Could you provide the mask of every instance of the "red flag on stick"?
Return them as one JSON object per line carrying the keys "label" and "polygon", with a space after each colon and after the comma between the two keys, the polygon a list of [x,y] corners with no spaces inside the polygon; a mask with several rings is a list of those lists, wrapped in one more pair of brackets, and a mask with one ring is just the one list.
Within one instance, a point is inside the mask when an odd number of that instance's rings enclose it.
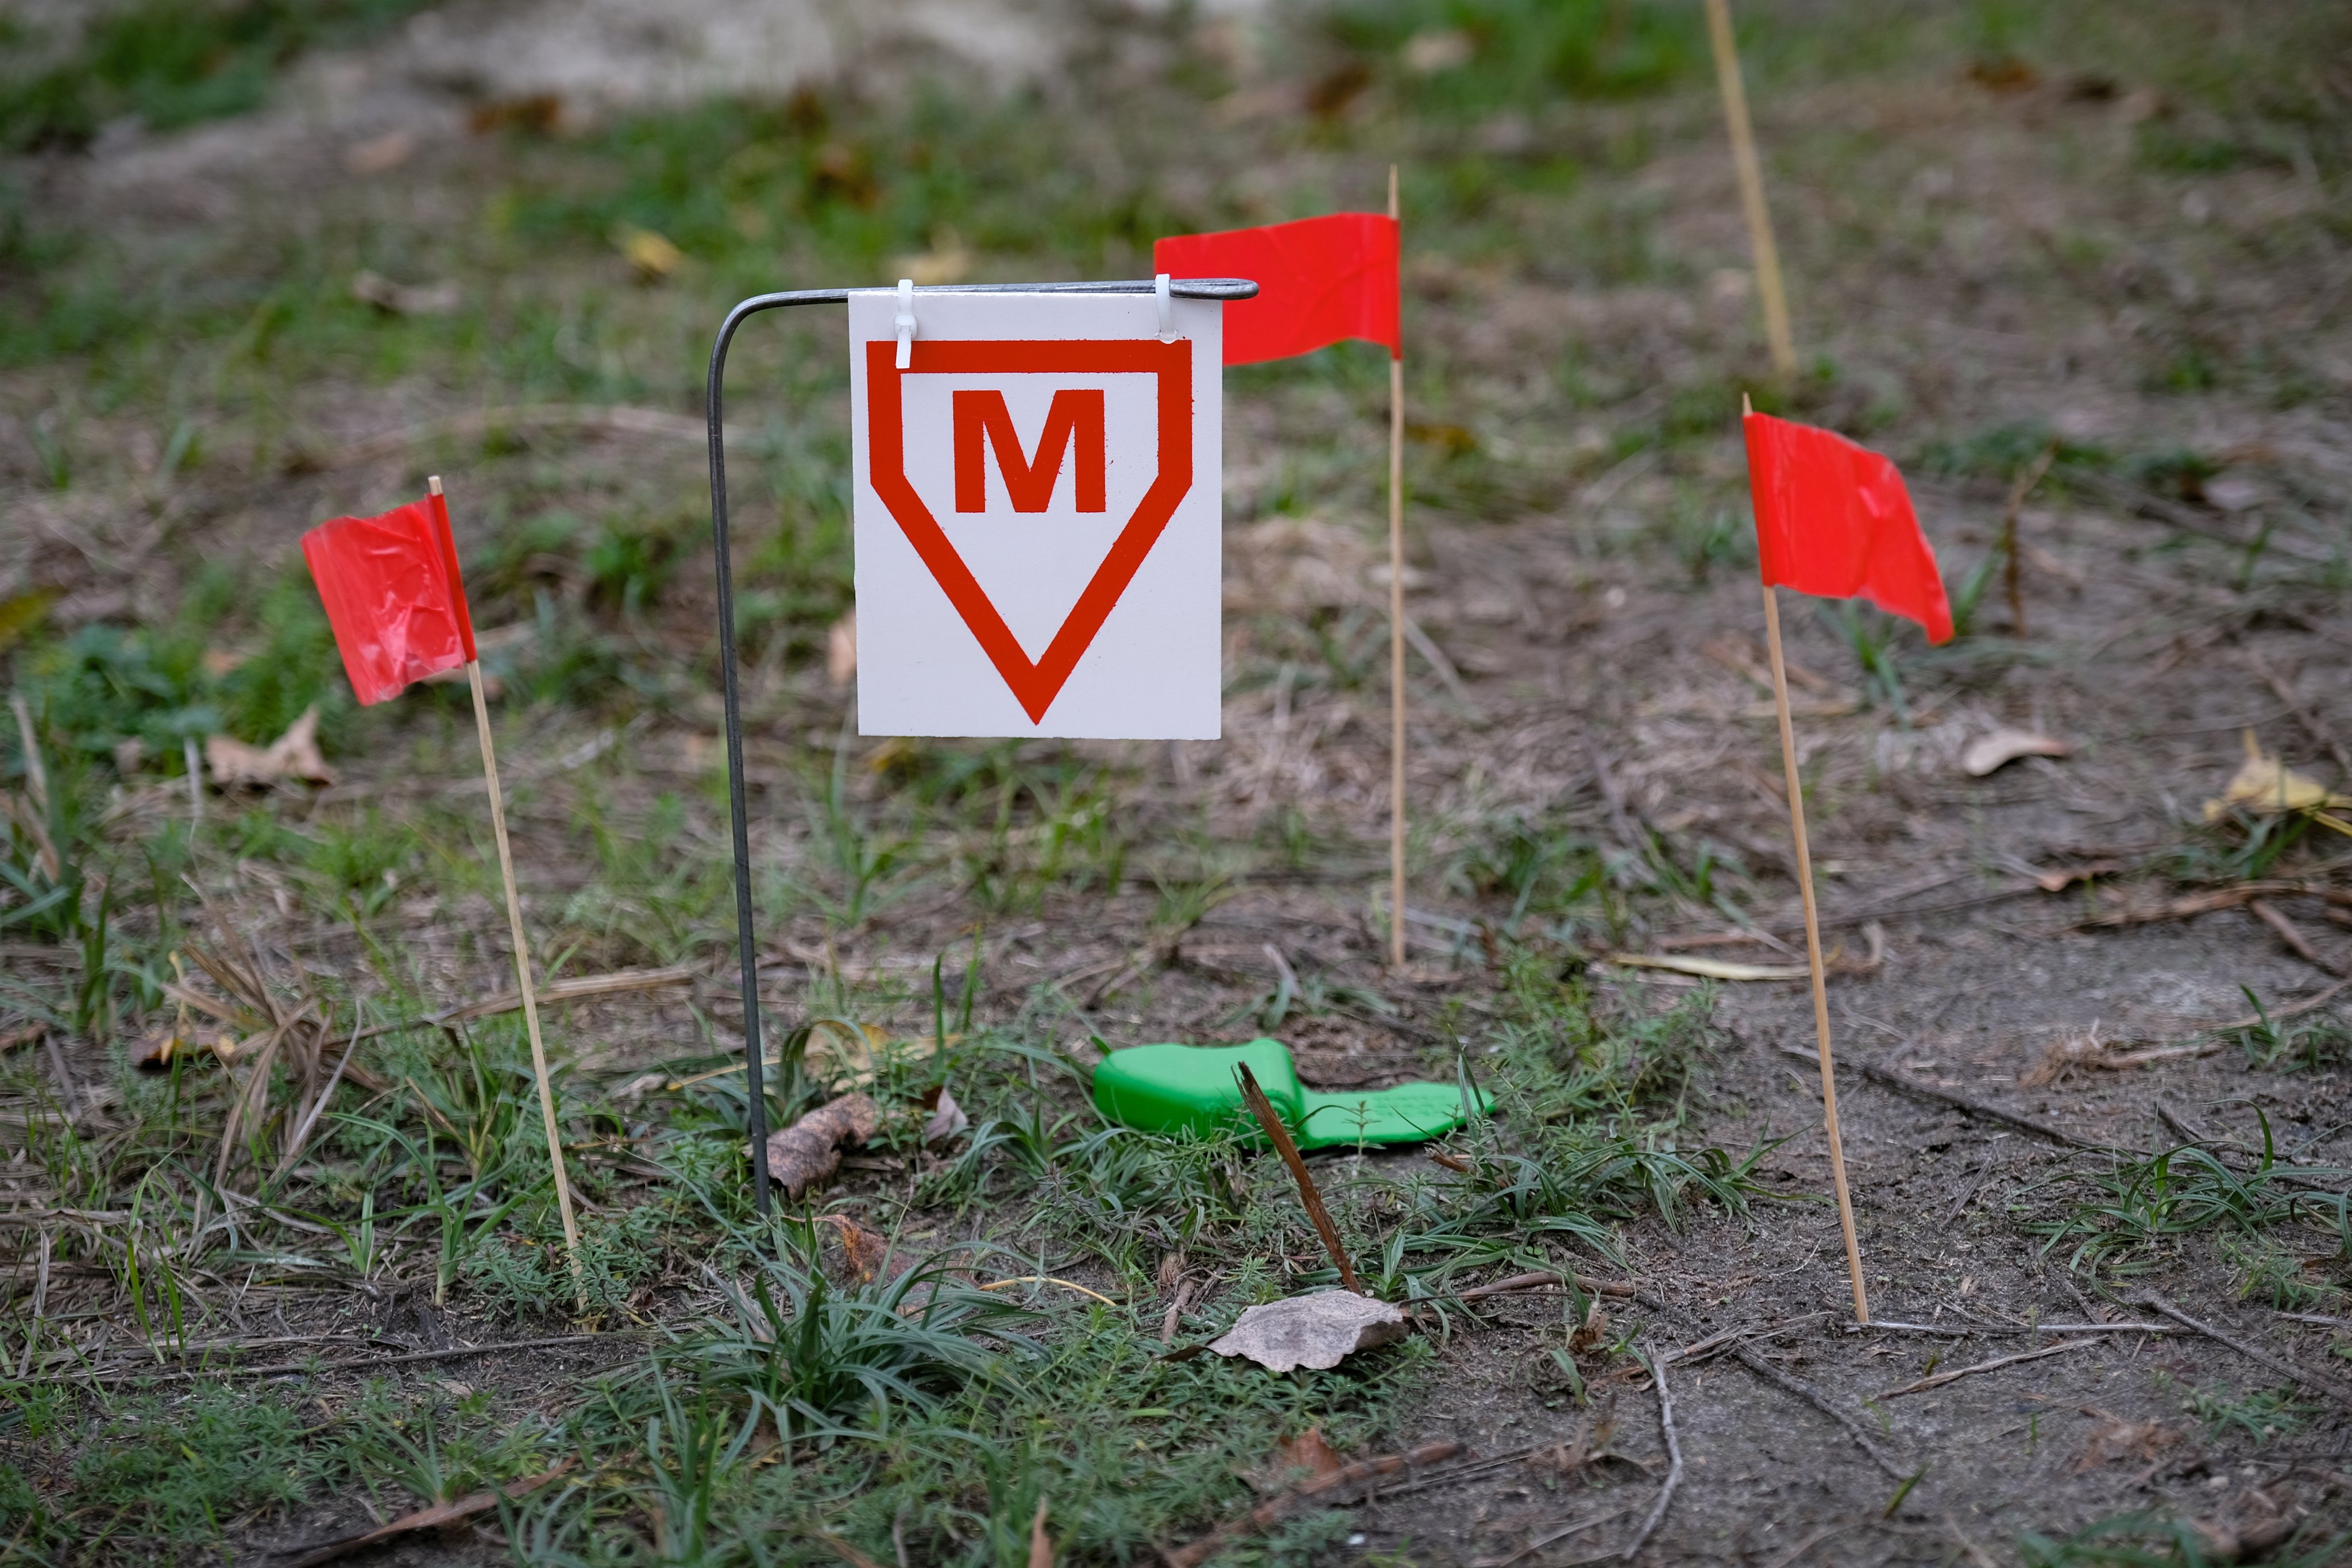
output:
{"label": "red flag on stick", "polygon": [[1832,432],[1750,412],[1743,418],[1763,582],[1821,597],[1859,597],[1921,624],[1933,643],[1948,642],[1954,634],[1950,608],[1932,550],[1919,527],[1901,475],[1892,461]]}
{"label": "red flag on stick", "polygon": [[1389,214],[1338,214],[1262,227],[1167,237],[1154,243],[1154,270],[1171,276],[1229,276],[1255,279],[1260,288],[1255,299],[1226,304],[1223,315],[1223,363],[1243,364],[1304,354],[1345,339],[1364,339],[1391,350],[1391,555],[1392,772],[1391,962],[1401,968],[1405,961],[1405,883],[1402,554],[1402,397],[1401,308],[1401,219],[1396,169],[1391,166]]}
{"label": "red flag on stick", "polygon": [[476,647],[444,497],[434,495],[373,518],[339,517],[304,534],[301,547],[316,582],[354,692],[363,706],[389,700],[415,681],[476,660]]}
{"label": "red flag on stick", "polygon": [[1260,291],[1254,300],[1227,303],[1223,314],[1223,363],[1241,364],[1298,355],[1350,338],[1383,343],[1394,358],[1402,356],[1398,220],[1391,216],[1350,212],[1262,227],[1160,238],[1154,245],[1154,270],[1180,277],[1231,276],[1256,280]]}
{"label": "red flag on stick", "polygon": [[483,682],[445,497],[437,476],[429,479],[427,498],[372,518],[339,517],[304,534],[301,548],[316,582],[354,692],[362,705],[389,700],[415,681],[462,665],[467,669],[522,1005],[560,1211],[581,1311],[589,1309],[577,1230],[536,999]]}

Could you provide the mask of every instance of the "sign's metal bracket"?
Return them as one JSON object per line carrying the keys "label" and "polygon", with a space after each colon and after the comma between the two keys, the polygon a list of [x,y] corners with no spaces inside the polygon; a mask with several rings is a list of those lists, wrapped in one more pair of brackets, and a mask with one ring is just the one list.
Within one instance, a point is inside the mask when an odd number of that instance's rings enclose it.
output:
{"label": "sign's metal bracket", "polygon": [[[719,330],[709,364],[706,397],[721,676],[724,701],[747,1087],[747,1107],[755,1205],[763,1222],[771,1212],[761,1016],[754,937],[747,803],[723,443],[723,375],[730,342],[744,321],[765,310],[804,305],[847,303],[851,289],[790,290],[751,297],[732,307]],[[1257,284],[1247,279],[1158,279],[1110,281],[941,286],[913,289],[912,293],[1024,293],[1134,294],[1232,302],[1256,297]]]}

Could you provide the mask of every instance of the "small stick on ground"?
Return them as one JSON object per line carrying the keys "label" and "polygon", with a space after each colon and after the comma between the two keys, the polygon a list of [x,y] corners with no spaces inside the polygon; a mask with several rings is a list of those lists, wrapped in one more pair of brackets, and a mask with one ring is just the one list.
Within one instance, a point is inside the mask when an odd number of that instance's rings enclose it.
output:
{"label": "small stick on ground", "polygon": [[1634,1558],[1665,1515],[1683,1476],[1684,1464],[1674,1420],[1672,1402],[1663,1359],[1654,1361],[1636,1349],[1634,1354],[1651,1373],[1657,1394],[1663,1434],[1670,1466],[1657,1500],[1638,1531],[1618,1555],[1628,1562]]}
{"label": "small stick on ground", "polygon": [[502,1487],[411,1512],[369,1531],[331,1542],[290,1560],[283,1568],[316,1568],[346,1555],[417,1531],[444,1529],[494,1508],[501,1497],[509,1500],[520,1498],[570,1471],[577,1461],[570,1458],[538,1475],[510,1482]]}
{"label": "small stick on ground", "polygon": [[2326,1394],[2348,1408],[2352,1408],[2352,1390],[2335,1381],[2302,1370],[2264,1351],[2187,1315],[2160,1296],[2151,1292],[2141,1299],[2143,1305],[2305,1386]]}
{"label": "small stick on ground", "polygon": [[1908,1473],[1882,1450],[1866,1428],[1856,1419],[1831,1402],[1825,1394],[1810,1384],[1770,1365],[1744,1345],[1732,1352],[1738,1360],[1753,1373],[1807,1403],[1837,1423],[1873,1462],[1893,1479],[1906,1479]]}
{"label": "small stick on ground", "polygon": [[2012,1364],[2070,1352],[2096,1342],[2096,1335],[2026,1352],[2019,1352],[1923,1377],[1910,1384],[1885,1391],[1874,1397],[1885,1399],[1927,1391],[1964,1377],[1985,1373]]}
{"label": "small stick on ground", "polygon": [[1246,1063],[1236,1065],[1244,1100],[1292,1173],[1312,1223],[1337,1268],[1346,1289],[1365,1295],[1319,1194],[1288,1131],[1270,1104]]}
{"label": "small stick on ground", "polygon": [[[1975,1098],[1921,1081],[1867,1060],[1851,1060],[1845,1064],[1874,1082],[1909,1095],[1947,1104],[1977,1117],[2000,1123],[2062,1145],[2100,1152],[2116,1152],[2116,1146],[2088,1141],[2024,1113],[2010,1111]],[[1815,1059],[1812,1053],[1783,1046],[1780,1054],[1810,1063]]]}
{"label": "small stick on ground", "polygon": [[1162,1552],[1167,1568],[1195,1568],[1235,1541],[1265,1529],[1282,1520],[1297,1503],[1349,1486],[1418,1467],[1439,1463],[1464,1452],[1464,1444],[1442,1440],[1402,1453],[1354,1462],[1263,1503],[1238,1519],[1220,1526],[1185,1546]]}
{"label": "small stick on ground", "polygon": [[294,1362],[247,1367],[214,1367],[169,1372],[137,1370],[78,1376],[68,1373],[56,1374],[63,1379],[93,1385],[125,1382],[161,1383],[204,1377],[247,1377],[383,1367],[460,1359],[517,1351],[588,1345],[635,1337],[642,1331],[625,1329],[585,1334],[564,1335],[516,1342],[488,1342],[474,1346],[381,1356],[358,1357],[325,1363]]}
{"label": "small stick on ground", "polygon": [[1171,1344],[1180,1323],[1181,1314],[1192,1291],[1192,1281],[1180,1281],[1179,1289],[1167,1311],[1161,1328],[1160,1342],[1163,1345]]}
{"label": "small stick on ground", "polygon": [[2224,1034],[2299,1016],[2325,1005],[2352,986],[2352,978],[2347,978],[2294,1004],[2269,1011],[2268,1015],[2256,1014],[2212,1026],[2210,1033]]}
{"label": "small stick on ground", "polygon": [[[1520,1274],[1458,1292],[1454,1299],[1465,1302],[1501,1294],[1569,1284],[1570,1277],[1558,1272],[1544,1270]],[[1635,1287],[1629,1282],[1602,1280],[1578,1274],[1573,1276],[1575,1286],[1589,1293],[1621,1299],[1631,1299],[1636,1295]]]}
{"label": "small stick on ground", "polygon": [[1945,1218],[1948,1225],[1958,1220],[1970,1205],[1993,1169],[1994,1161],[1989,1156],[1979,1167]]}
{"label": "small stick on ground", "polygon": [[820,1531],[812,1532],[813,1539],[852,1568],[882,1568],[879,1563],[851,1543],[833,1534]]}
{"label": "small stick on ground", "polygon": [[2346,966],[2321,954],[2291,919],[2265,900],[2257,898],[2249,900],[2246,907],[2274,931],[2284,944],[2304,961],[2331,975],[2344,977],[2347,973]]}
{"label": "small stick on ground", "polygon": [[2299,724],[2313,740],[2327,749],[2345,776],[2352,779],[2352,753],[2305,703],[2290,685],[2273,671],[2254,649],[2247,647],[2242,650],[2247,664],[2287,707]]}

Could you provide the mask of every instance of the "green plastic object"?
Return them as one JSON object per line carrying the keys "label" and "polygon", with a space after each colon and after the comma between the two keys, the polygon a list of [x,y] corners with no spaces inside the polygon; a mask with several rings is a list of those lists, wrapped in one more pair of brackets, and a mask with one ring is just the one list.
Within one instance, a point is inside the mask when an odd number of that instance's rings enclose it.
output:
{"label": "green plastic object", "polygon": [[[1151,1044],[1116,1051],[1097,1065],[1093,1080],[1094,1101],[1107,1120],[1141,1131],[1166,1133],[1186,1129],[1201,1135],[1257,1127],[1244,1103],[1235,1068],[1245,1062],[1300,1149],[1412,1142],[1434,1139],[1464,1124],[1465,1098],[1457,1087],[1423,1082],[1402,1084],[1386,1089],[1326,1093],[1307,1090],[1300,1082],[1288,1047],[1277,1039],[1263,1037],[1234,1047]],[[1478,1090],[1478,1111],[1491,1111],[1492,1098]]]}

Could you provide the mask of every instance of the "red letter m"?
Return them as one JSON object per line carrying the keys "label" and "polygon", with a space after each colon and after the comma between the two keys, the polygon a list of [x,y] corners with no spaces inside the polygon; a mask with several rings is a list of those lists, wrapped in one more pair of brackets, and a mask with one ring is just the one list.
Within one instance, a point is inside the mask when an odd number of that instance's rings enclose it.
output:
{"label": "red letter m", "polygon": [[959,512],[983,512],[986,509],[983,443],[992,443],[1005,486],[1016,513],[1042,513],[1049,508],[1068,447],[1076,445],[1076,497],[1078,512],[1107,511],[1105,394],[1100,389],[1064,389],[1053,395],[1034,463],[1024,456],[1003,393],[992,390],[957,390],[951,395],[956,507]]}

